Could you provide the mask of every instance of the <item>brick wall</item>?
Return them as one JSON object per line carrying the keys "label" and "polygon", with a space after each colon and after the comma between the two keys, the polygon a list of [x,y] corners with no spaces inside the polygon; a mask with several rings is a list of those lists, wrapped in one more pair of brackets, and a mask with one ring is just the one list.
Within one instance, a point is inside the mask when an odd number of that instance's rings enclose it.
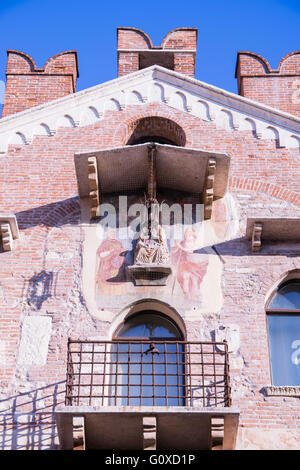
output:
{"label": "brick wall", "polygon": [[8,55],[6,73],[6,85],[2,115],[4,117],[24,110],[59,98],[75,92],[76,90],[76,80],[78,76],[77,55],[76,51],[66,51],[49,58],[42,70],[38,69],[33,59],[28,55],[18,51],[8,50]]}
{"label": "brick wall", "polygon": [[236,75],[238,82],[238,91],[240,95],[282,110],[300,117],[300,51],[294,51],[281,59],[278,69],[272,69],[266,60],[262,57],[251,52],[238,52],[236,70]]}
{"label": "brick wall", "polygon": [[[228,192],[234,208],[232,212],[220,201],[214,203],[212,222],[221,235],[237,221],[238,229],[234,237],[216,246],[222,267],[221,291],[222,303],[220,310],[203,312],[196,305],[189,313],[183,310],[187,340],[211,340],[214,329],[224,325],[237,324],[240,336],[239,349],[230,355],[230,370],[233,404],[241,413],[237,448],[299,448],[299,399],[291,397],[266,397],[262,389],[271,383],[265,308],[266,294],[286,272],[300,268],[300,257],[297,243],[264,244],[260,252],[252,254],[250,241],[244,238],[247,216],[296,217],[300,215],[300,172],[299,149],[280,148],[276,140],[256,138],[252,131],[220,129],[215,122],[204,120],[164,104],[141,103],[118,110],[107,110],[96,123],[80,127],[68,128],[62,127],[52,136],[35,136],[29,145],[10,145],[6,154],[1,154],[0,177],[0,212],[16,214],[21,237],[14,242],[14,251],[1,252],[0,287],[0,389],[2,430],[0,448],[21,448],[25,449],[54,448],[58,444],[53,409],[64,401],[67,341],[69,337],[81,339],[109,339],[111,334],[111,324],[105,316],[104,308],[96,312],[88,306],[83,285],[84,248],[89,235],[82,223],[83,202],[79,200],[73,153],[123,146],[146,135],[167,138],[178,145],[231,155],[231,162]],[[8,51],[7,78],[3,117],[75,92],[78,73],[76,53],[71,51],[52,56],[42,69],[38,69],[31,57],[16,51]],[[271,70],[266,60],[247,51],[238,54],[237,73],[240,94],[299,115],[299,53],[295,52],[283,58],[277,71]],[[134,28],[118,28],[118,60],[119,76],[139,70],[142,50],[144,63],[150,64],[156,53],[170,64],[174,58],[173,69],[189,76],[194,76],[197,30],[192,28],[175,29],[167,34],[159,47],[155,47],[147,34]],[[43,342],[48,339],[43,359],[34,352],[41,346],[29,343],[25,326],[30,322]],[[116,323],[120,312],[117,303],[112,309]]]}

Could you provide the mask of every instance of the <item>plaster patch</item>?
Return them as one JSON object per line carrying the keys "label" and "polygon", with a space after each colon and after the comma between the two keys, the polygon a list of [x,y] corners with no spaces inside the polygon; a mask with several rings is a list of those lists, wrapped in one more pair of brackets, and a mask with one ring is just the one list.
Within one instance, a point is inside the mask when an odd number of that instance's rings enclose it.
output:
{"label": "plaster patch", "polygon": [[24,318],[22,328],[18,362],[22,365],[43,365],[47,363],[48,347],[51,335],[52,323],[52,319],[44,316],[32,316]]}
{"label": "plaster patch", "polygon": [[228,345],[228,352],[231,353],[236,353],[238,350],[240,346],[240,329],[238,325],[234,324],[229,324],[225,326],[224,325],[220,325],[218,329],[215,330],[215,341],[220,342],[222,342],[226,340]]}
{"label": "plaster patch", "polygon": [[297,429],[272,429],[272,430],[257,428],[253,428],[249,429],[242,429],[240,437],[236,449],[251,450],[288,450],[286,449],[295,450],[300,449],[300,431]]}

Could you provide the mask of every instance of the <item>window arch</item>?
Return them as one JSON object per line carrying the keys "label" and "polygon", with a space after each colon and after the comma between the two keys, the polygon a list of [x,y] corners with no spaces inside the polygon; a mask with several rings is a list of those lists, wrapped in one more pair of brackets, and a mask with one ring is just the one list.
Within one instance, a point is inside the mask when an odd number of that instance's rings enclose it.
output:
{"label": "window arch", "polygon": [[113,398],[110,404],[136,406],[184,406],[184,351],[183,336],[180,330],[173,321],[161,313],[149,310],[145,310],[128,318],[117,331],[113,339],[113,365],[112,375],[114,379],[112,386],[112,392]]}
{"label": "window arch", "polygon": [[180,340],[183,339],[182,333],[173,320],[169,319],[167,316],[152,310],[143,310],[143,311],[135,314],[126,319],[125,321],[117,331],[114,337],[133,337],[149,339],[161,339],[172,338]]}
{"label": "window arch", "polygon": [[300,279],[291,279],[280,284],[276,291],[268,302],[266,311],[269,337],[270,360],[273,386],[300,386]]}

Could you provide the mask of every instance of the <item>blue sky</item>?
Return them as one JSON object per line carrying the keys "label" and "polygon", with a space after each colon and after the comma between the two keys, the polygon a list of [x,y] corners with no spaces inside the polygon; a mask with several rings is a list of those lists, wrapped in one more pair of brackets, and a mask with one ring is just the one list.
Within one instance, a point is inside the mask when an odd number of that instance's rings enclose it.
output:
{"label": "blue sky", "polygon": [[117,26],[132,26],[142,29],[151,36],[154,45],[159,45],[166,33],[172,29],[185,26],[198,28],[198,40],[196,70],[196,78],[203,81],[236,93],[237,87],[234,75],[237,50],[247,50],[255,52],[265,57],[273,68],[277,68],[280,59],[289,52],[300,49],[299,33],[300,29],[300,0],[253,0],[249,1],[237,0],[215,0],[211,2],[200,0],[188,0],[184,2],[176,0],[129,1],[109,0],[0,0],[0,80],[5,81],[6,49],[20,50],[32,56],[38,67],[42,67],[49,57],[61,51],[74,49],[78,51],[79,69],[80,76],[77,83],[77,90],[81,90],[117,77],[116,30]]}

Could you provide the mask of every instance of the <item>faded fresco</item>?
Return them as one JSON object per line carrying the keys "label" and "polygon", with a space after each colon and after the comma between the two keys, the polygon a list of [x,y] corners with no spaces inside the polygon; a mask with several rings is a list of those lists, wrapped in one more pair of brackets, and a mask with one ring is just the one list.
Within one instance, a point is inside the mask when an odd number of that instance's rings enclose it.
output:
{"label": "faded fresco", "polygon": [[[172,281],[169,285],[165,287],[165,292],[172,296],[174,293],[180,293],[188,299],[199,299],[201,283],[207,272],[209,261],[209,256],[206,252],[201,253],[196,251],[200,249],[195,228],[190,227],[185,229],[183,239],[174,241],[174,246],[169,242],[170,263],[172,270]],[[110,229],[105,235],[106,238],[101,242],[96,252],[95,293],[100,302],[103,295],[120,295],[134,293],[135,289],[128,275],[127,266],[133,264],[134,249],[128,250],[128,242],[120,241],[116,239],[116,231]],[[147,286],[147,290],[155,288]]]}
{"label": "faded fresco", "polygon": [[[222,261],[212,246],[229,238],[233,228],[230,198],[216,201],[213,217],[210,221],[197,221],[191,224],[184,224],[184,221],[172,220],[170,226],[164,226],[165,240],[169,255],[169,261],[172,271],[166,286],[136,286],[129,274],[128,266],[132,266],[135,261],[135,251],[138,241],[135,231],[129,225],[134,220],[134,216],[128,215],[127,227],[119,227],[118,213],[116,227],[108,221],[106,226],[98,226],[90,228],[85,251],[90,259],[88,276],[86,276],[86,286],[91,292],[91,282],[93,286],[93,298],[97,309],[118,307],[124,305],[133,300],[145,297],[158,297],[175,305],[180,305],[187,308],[191,305],[195,305],[204,309],[213,310],[219,308],[221,299],[214,293],[220,291],[221,277],[223,268]],[[161,201],[170,203],[191,204],[196,203],[192,196],[186,196],[174,199],[174,192],[170,202],[166,193],[161,196]],[[138,198],[134,196],[128,196],[128,207],[134,203],[143,201],[143,194]],[[117,203],[112,196],[109,200],[117,208]]]}
{"label": "faded fresco", "polygon": [[105,238],[99,246],[96,252],[96,268],[95,279],[96,295],[120,295],[126,293],[126,287],[124,283],[126,282],[126,258],[129,252],[123,245],[122,242],[116,239],[116,230],[108,230],[105,234]]}

